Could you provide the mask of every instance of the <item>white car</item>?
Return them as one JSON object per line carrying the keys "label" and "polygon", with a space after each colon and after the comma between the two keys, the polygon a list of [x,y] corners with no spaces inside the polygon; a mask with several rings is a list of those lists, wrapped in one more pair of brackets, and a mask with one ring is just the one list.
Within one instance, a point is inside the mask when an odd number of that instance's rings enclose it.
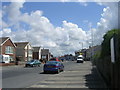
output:
{"label": "white car", "polygon": [[10,56],[8,55],[0,55],[0,63],[10,63]]}
{"label": "white car", "polygon": [[83,63],[84,61],[82,54],[81,56],[80,54],[77,58],[77,63]]}

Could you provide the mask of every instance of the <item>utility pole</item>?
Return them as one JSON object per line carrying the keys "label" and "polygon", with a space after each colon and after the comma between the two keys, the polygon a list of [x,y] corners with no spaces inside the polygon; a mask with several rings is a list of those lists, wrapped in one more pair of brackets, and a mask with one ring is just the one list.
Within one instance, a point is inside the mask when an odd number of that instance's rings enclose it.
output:
{"label": "utility pole", "polygon": [[90,48],[91,52],[91,60],[93,60],[93,35],[92,24],[90,23],[91,36],[91,50]]}

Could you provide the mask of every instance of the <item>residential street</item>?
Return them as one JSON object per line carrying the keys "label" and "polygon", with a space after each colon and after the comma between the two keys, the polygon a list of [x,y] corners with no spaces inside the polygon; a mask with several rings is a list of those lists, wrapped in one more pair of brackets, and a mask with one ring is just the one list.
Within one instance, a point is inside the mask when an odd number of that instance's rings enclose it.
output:
{"label": "residential street", "polygon": [[89,61],[88,61],[82,64],[83,63],[77,63],[74,61],[67,61],[69,62],[64,62],[65,69],[64,72],[62,72],[58,74],[44,74],[42,68],[43,70],[43,65],[40,67],[36,67],[30,68],[32,67],[26,68],[25,68],[22,66],[14,66],[7,68],[9,67],[3,67],[2,72],[3,88],[105,88],[105,85],[103,81],[99,75],[95,68],[94,69]]}

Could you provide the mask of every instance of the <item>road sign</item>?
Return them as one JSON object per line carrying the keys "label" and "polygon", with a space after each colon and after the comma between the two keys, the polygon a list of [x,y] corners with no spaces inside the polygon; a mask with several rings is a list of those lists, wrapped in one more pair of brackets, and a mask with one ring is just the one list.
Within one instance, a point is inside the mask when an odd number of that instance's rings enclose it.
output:
{"label": "road sign", "polygon": [[111,62],[114,63],[115,61],[115,53],[114,40],[114,36],[111,40],[110,44],[111,48]]}

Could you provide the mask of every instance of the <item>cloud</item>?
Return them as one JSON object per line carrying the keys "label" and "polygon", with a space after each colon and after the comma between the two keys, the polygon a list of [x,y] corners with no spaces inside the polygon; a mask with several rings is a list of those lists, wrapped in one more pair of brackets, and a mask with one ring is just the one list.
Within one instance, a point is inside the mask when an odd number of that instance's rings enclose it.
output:
{"label": "cloud", "polygon": [[21,13],[20,9],[23,8],[23,3],[24,5],[25,0],[16,0],[17,1],[13,2],[14,0],[11,0],[12,2],[9,6],[4,6],[3,8],[3,12],[6,11],[6,13],[4,13],[7,17],[9,19],[7,19],[9,23],[8,26],[12,26],[13,25],[17,28],[19,28],[19,22],[20,18],[17,17],[21,17]]}
{"label": "cloud", "polygon": [[[29,29],[28,30],[24,30],[27,28],[23,28],[17,27],[17,30],[14,31],[9,28],[7,28],[3,29],[2,34],[4,36],[10,36],[13,41],[28,41],[34,46],[39,46],[39,45],[45,48],[49,48],[52,52],[53,54],[57,56],[58,55],[68,53],[74,53],[74,51],[79,49],[82,47],[79,44],[80,41],[84,41],[84,37],[86,36],[86,32],[80,28],[79,29],[78,25],[71,22],[63,21],[63,23],[62,27],[54,27],[54,25],[50,22],[48,18],[44,16],[43,15],[44,12],[39,10],[34,11],[30,13],[21,13],[20,9],[22,8],[24,3],[22,2],[16,3],[18,2],[14,2],[10,4],[11,5],[5,7],[5,14],[9,13],[7,14],[9,15],[8,18],[9,22],[7,22],[9,25],[9,27],[13,27],[17,25],[19,26],[21,22],[27,25],[28,25]],[[16,14],[12,16],[13,12],[16,13]],[[16,9],[13,8],[15,7]]]}
{"label": "cloud", "polygon": [[117,29],[118,27],[118,3],[114,2],[111,2],[107,3],[101,3],[101,5],[105,5],[107,7],[103,9],[103,14],[102,12],[100,20],[97,24],[97,27],[95,32],[94,33],[94,38],[95,36],[94,40],[95,44],[99,44],[98,43],[100,44],[103,39],[103,35],[108,31],[112,29]]}
{"label": "cloud", "polygon": [[3,21],[2,20],[3,14],[4,16],[2,9],[0,9],[0,29],[1,31],[3,27],[4,28],[8,27],[6,23]]}
{"label": "cloud", "polygon": [[0,10],[0,29],[2,29],[2,10]]}
{"label": "cloud", "polygon": [[[117,11],[117,7],[116,3],[101,3],[101,5],[105,5],[107,7],[103,9],[103,14],[102,12],[100,20],[97,24],[97,28],[90,28],[92,29],[88,31],[84,31],[82,28],[78,27],[78,25],[68,21],[62,21],[62,26],[60,27],[55,27],[50,21],[47,17],[43,16],[43,14],[44,12],[40,10],[33,11],[30,13],[23,13],[19,10],[24,7],[24,1],[22,2],[12,2],[8,7],[7,5],[4,9],[4,15],[8,14],[7,18],[8,20],[8,22],[2,20],[2,22],[7,23],[6,28],[5,26],[1,32],[0,30],[0,34],[2,34],[2,36],[7,36],[11,37],[12,40],[16,42],[21,41],[28,41],[34,46],[41,46],[45,48],[49,48],[53,54],[53,55],[57,55],[56,56],[65,54],[70,53],[75,53],[73,52],[82,48],[82,45],[78,42],[82,42],[84,47],[88,47],[90,42],[92,41],[92,36],[91,32],[93,32],[94,40],[94,45],[100,44],[103,38],[102,38],[105,32],[109,30],[117,27],[117,22],[116,22],[118,18],[116,16]],[[86,20],[87,21],[83,21],[91,26],[92,24]],[[13,27],[15,27],[15,30],[12,30]],[[25,26],[21,28],[24,24]],[[1,18],[1,14],[0,16]]]}
{"label": "cloud", "polygon": [[0,37],[4,36],[8,37],[12,37],[13,35],[12,34],[12,30],[9,28],[5,28],[1,31],[0,32]]}
{"label": "cloud", "polygon": [[119,0],[59,0],[57,1],[68,2],[86,2],[84,3],[89,2],[101,2],[99,3],[104,2],[119,2]]}

